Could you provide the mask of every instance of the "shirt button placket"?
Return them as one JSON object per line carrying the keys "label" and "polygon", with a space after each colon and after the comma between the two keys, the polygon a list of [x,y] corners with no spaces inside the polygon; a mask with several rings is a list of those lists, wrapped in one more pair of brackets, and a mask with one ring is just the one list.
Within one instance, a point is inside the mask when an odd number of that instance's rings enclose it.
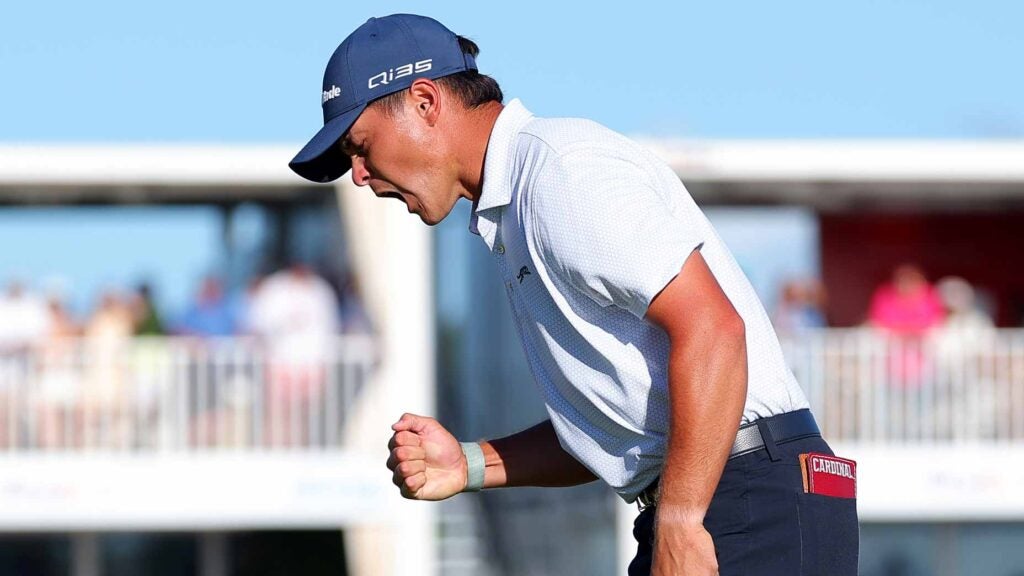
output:
{"label": "shirt button placket", "polygon": [[494,252],[498,257],[499,266],[509,292],[510,298],[513,291],[513,286],[511,281],[506,259],[504,257],[506,249],[499,230],[499,233],[495,240]]}

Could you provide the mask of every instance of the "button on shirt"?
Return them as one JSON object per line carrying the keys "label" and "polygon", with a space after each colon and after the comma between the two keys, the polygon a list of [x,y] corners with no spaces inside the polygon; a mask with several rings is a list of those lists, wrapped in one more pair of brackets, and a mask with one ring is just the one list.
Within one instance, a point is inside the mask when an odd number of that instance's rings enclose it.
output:
{"label": "button on shirt", "polygon": [[470,230],[480,235],[497,261],[529,365],[562,447],[630,503],[660,473],[669,433],[668,362],[669,342],[664,330],[644,319],[650,301],[678,274],[689,255],[698,249],[745,324],[748,356],[748,393],[741,423],[808,407],[807,400],[786,364],[767,315],[739,266],[670,167],[634,142],[595,123],[578,119],[541,119],[530,114],[517,99],[504,107],[491,133],[485,159],[482,192],[471,219]]}

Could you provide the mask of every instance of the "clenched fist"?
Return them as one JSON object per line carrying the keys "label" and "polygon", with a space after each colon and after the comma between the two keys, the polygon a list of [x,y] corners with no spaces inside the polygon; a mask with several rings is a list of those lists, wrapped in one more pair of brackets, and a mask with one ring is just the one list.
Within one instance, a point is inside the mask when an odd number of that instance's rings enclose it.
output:
{"label": "clenched fist", "polygon": [[461,492],[466,486],[468,479],[468,469],[467,462],[458,440],[433,418],[408,414],[403,415],[399,421],[392,425],[394,432],[389,442],[390,455],[386,466],[393,471],[393,483],[400,488],[403,497],[416,500],[443,500]]}

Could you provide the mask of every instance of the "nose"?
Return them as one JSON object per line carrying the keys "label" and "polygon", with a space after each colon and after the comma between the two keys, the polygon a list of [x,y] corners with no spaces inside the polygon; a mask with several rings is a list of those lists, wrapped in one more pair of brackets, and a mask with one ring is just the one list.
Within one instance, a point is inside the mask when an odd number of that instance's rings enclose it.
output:
{"label": "nose", "polygon": [[352,161],[352,167],[351,174],[353,182],[356,186],[365,186],[369,183],[370,175],[366,168],[364,159],[358,156],[353,156]]}

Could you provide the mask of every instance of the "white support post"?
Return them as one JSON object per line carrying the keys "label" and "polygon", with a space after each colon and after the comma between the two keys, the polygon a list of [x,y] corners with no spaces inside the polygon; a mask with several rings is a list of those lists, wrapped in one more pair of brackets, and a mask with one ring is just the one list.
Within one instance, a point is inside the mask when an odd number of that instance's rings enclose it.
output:
{"label": "white support post", "polygon": [[[382,202],[368,189],[356,188],[346,177],[337,187],[338,201],[352,261],[362,289],[361,296],[374,321],[378,335],[380,361],[353,411],[351,421],[345,423],[347,448],[380,457],[380,482],[390,484],[391,475],[384,465],[391,425],[404,412],[433,416],[435,412],[435,354],[433,312],[432,251],[430,229],[397,203]],[[381,503],[381,518],[367,518],[366,524],[345,530],[346,550],[352,574],[410,575],[435,576],[438,572],[437,504],[403,501],[396,490],[391,491],[392,497]]]}
{"label": "white support post", "polygon": [[72,576],[102,576],[102,562],[99,543],[99,533],[74,533],[72,537],[72,560],[71,572]]}
{"label": "white support post", "polygon": [[205,532],[199,534],[200,562],[199,576],[228,576],[229,571],[227,534],[220,532]]}
{"label": "white support post", "polygon": [[617,548],[616,561],[616,574],[627,574],[628,568],[637,551],[637,542],[633,536],[633,524],[639,513],[637,505],[627,503],[615,495],[616,502],[615,507],[616,543]]}

